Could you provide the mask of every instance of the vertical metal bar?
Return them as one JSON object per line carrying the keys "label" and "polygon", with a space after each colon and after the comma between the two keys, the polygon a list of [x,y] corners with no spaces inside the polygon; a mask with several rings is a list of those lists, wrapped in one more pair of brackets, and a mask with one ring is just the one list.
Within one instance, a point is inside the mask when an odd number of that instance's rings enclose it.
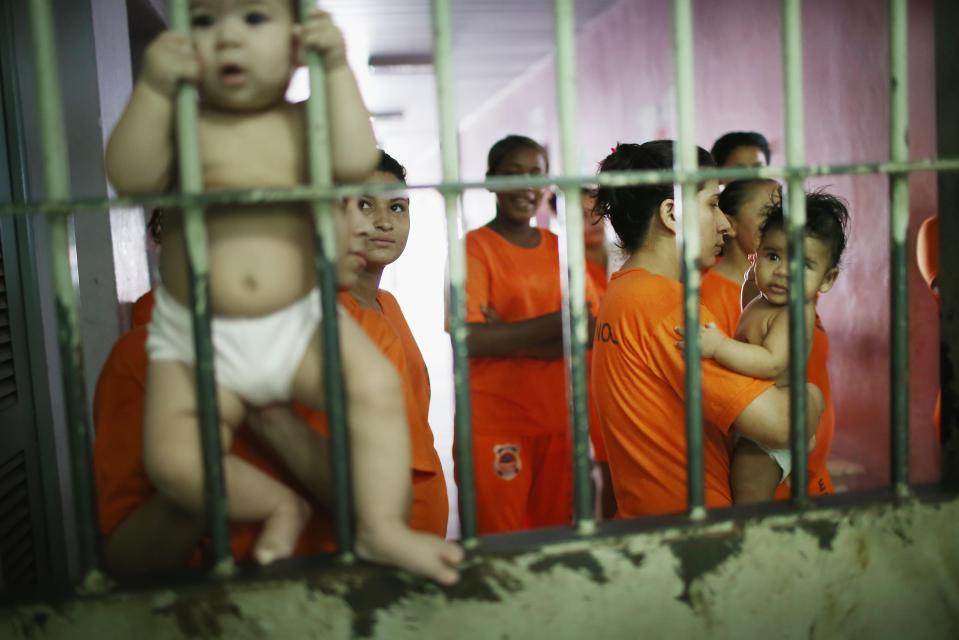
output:
{"label": "vertical metal bar", "polygon": [[[804,304],[804,229],[806,221],[804,182],[802,178],[790,178],[787,182],[787,198],[784,209],[787,224],[788,254],[790,361],[790,449],[792,462],[791,481],[791,496],[794,504],[801,506],[807,503],[807,475],[806,372],[808,355]],[[785,106],[785,139],[787,166],[799,168],[804,162],[803,73],[801,31],[801,0],[783,0]]]}
{"label": "vertical metal bar", "polygon": [[[680,240],[684,286],[685,368],[685,392],[686,396],[685,419],[687,443],[687,489],[689,516],[696,520],[706,516],[702,419],[701,352],[696,328],[700,325],[700,273],[701,257],[698,218],[696,211],[696,181],[684,180],[677,190],[675,199],[682,217]],[[673,0],[674,49],[677,95],[678,121],[678,136],[675,144],[674,165],[678,171],[696,171],[698,164],[698,152],[695,138],[693,25],[691,0]]]}
{"label": "vertical metal bar", "polygon": [[[322,319],[322,341],[324,389],[331,443],[331,465],[334,494],[335,533],[338,552],[343,560],[352,560],[353,539],[352,480],[350,474],[349,442],[342,363],[339,339],[336,270],[336,235],[331,200],[313,200],[312,209],[316,239],[315,263],[321,296]],[[319,52],[308,50],[305,55],[309,72],[310,96],[306,105],[308,129],[308,151],[310,184],[315,187],[328,187],[333,185],[333,173],[330,147],[331,143],[326,108],[326,95],[325,72]],[[316,4],[315,0],[299,0],[301,20]]]}
{"label": "vertical metal bar", "polygon": [[[896,496],[903,497],[909,495],[909,355],[908,350],[909,328],[908,310],[907,239],[909,219],[909,174],[890,174],[891,202],[890,242],[891,252],[891,306],[892,327],[891,416],[892,420],[891,463],[893,489]],[[908,8],[906,0],[889,0],[890,123],[890,157],[893,162],[908,162],[908,56],[907,52]]]}
{"label": "vertical metal bar", "polygon": [[[449,257],[450,289],[450,331],[453,345],[455,401],[455,437],[457,445],[457,458],[456,463],[462,540],[466,546],[475,543],[477,532],[474,464],[473,457],[469,379],[469,360],[466,346],[465,295],[464,291],[466,270],[464,242],[460,235],[459,191],[445,191]],[[444,182],[459,181],[459,153],[456,127],[455,98],[453,91],[452,45],[452,25],[449,0],[432,0],[432,19],[439,114],[440,118],[440,136]]]}
{"label": "vertical metal bar", "polygon": [[[86,407],[81,345],[77,309],[70,264],[68,215],[56,213],[48,216],[51,245],[51,258],[55,289],[58,333],[67,417],[78,536],[78,551],[80,570],[80,590],[88,592],[103,590],[107,582],[98,569],[98,537],[96,511],[93,489],[91,438]],[[65,130],[57,66],[53,18],[49,0],[32,0],[29,5],[39,103],[42,153],[46,198],[55,201],[67,201],[70,194],[68,161]]]}
{"label": "vertical metal bar", "polygon": [[[204,498],[216,574],[227,575],[233,571],[233,561],[230,548],[225,487],[213,358],[206,226],[202,207],[190,206],[184,208],[183,214],[190,282],[190,298],[196,359],[196,379],[199,425],[204,468]],[[198,136],[198,123],[197,88],[191,83],[180,83],[176,98],[176,121],[177,159],[181,191],[186,194],[200,193],[203,189]],[[170,4],[170,23],[173,30],[186,34],[190,34],[189,0],[172,0]]]}
{"label": "vertical metal bar", "polygon": [[[579,533],[588,534],[595,529],[589,449],[589,432],[586,384],[586,348],[588,325],[585,310],[585,250],[583,240],[583,214],[580,197],[581,187],[578,185],[564,189],[564,200],[568,286],[564,302],[567,354],[567,372],[569,383],[573,440],[574,516]],[[563,174],[573,175],[578,171],[575,119],[576,107],[575,24],[574,0],[555,0],[556,78]]]}
{"label": "vertical metal bar", "polygon": [[[959,386],[959,324],[955,320],[959,315],[959,253],[953,249],[959,239],[959,217],[951,213],[959,210],[959,172],[944,172],[937,175],[937,197],[940,212],[939,219],[940,275],[938,282],[940,309],[939,367],[942,398],[941,433],[941,485],[948,491],[959,491]],[[939,115],[936,125],[937,157],[942,158],[959,158],[959,119],[948,115],[959,112],[959,59],[956,55],[955,35],[959,30],[959,4],[952,0],[935,0],[935,52],[936,110]]]}

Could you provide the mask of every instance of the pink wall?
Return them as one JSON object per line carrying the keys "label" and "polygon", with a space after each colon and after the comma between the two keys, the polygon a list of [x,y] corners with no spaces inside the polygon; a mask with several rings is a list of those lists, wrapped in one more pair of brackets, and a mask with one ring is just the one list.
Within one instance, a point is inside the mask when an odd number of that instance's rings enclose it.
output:
{"label": "pink wall", "polygon": [[[861,464],[866,472],[853,481],[855,487],[876,486],[888,481],[889,385],[889,302],[888,183],[881,175],[809,180],[809,186],[826,186],[849,201],[853,222],[850,248],[839,284],[822,300],[820,311],[831,338],[830,369],[838,419],[833,455]],[[873,162],[888,158],[887,21],[885,4],[869,0],[806,0],[803,14],[806,144],[809,163]],[[671,13],[668,4],[654,0],[623,0],[582,28],[578,40],[578,132],[582,172],[591,172],[617,141],[638,142],[675,133]],[[783,161],[783,115],[781,24],[779,4],[765,0],[696,1],[695,34],[697,137],[704,148],[726,130],[752,129],[764,132],[772,144],[775,165]],[[546,60],[467,117],[460,128],[464,178],[482,178],[488,146],[507,132],[524,133],[545,141],[556,157],[558,146],[552,64]],[[938,376],[937,356],[938,330],[935,308],[914,264],[914,247],[910,245],[911,455],[913,481],[930,481],[938,477],[938,455],[930,424]],[[936,155],[932,0],[910,2],[910,154],[917,159]],[[922,219],[936,210],[935,176],[923,174],[912,177],[910,241]],[[466,196],[466,213],[470,226],[481,224],[493,214],[489,194],[475,193]]]}

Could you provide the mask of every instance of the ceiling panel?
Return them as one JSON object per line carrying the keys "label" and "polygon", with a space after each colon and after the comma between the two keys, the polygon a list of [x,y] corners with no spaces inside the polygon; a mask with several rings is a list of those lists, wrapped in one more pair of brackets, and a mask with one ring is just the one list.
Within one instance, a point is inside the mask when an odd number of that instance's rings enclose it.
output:
{"label": "ceiling panel", "polygon": [[[451,6],[453,25],[454,68],[457,111],[461,119],[503,88],[537,61],[550,54],[553,46],[553,0],[453,0]],[[429,0],[324,0],[320,4],[332,13],[347,37],[355,67],[360,67],[370,55],[427,54],[433,50]],[[367,75],[368,71],[357,68],[372,111],[393,112],[419,109],[423,96],[421,81],[395,82],[395,75]],[[581,26],[617,0],[577,0],[576,5],[577,26]]]}

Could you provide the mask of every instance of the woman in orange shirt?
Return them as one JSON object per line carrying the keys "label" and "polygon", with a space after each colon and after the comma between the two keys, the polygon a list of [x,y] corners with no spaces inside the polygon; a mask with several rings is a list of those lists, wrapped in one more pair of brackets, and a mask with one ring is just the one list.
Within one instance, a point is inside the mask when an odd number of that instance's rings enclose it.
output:
{"label": "woman in orange shirt", "polygon": [[[433,434],[428,421],[430,398],[430,381],[425,361],[396,298],[379,287],[385,268],[401,256],[408,240],[410,228],[409,196],[404,189],[406,185],[406,170],[397,160],[383,152],[377,169],[366,181],[373,183],[395,184],[398,191],[359,196],[357,200],[359,210],[371,225],[365,248],[366,265],[349,291],[340,294],[341,303],[364,327],[378,323],[383,325],[386,333],[396,335],[403,362],[398,364],[391,358],[401,371],[407,405],[407,415],[411,434],[413,480],[413,501],[411,513],[411,527],[445,536],[447,528],[449,505],[443,469],[433,443]],[[376,342],[389,357],[386,345]]]}
{"label": "woman in orange shirt", "polygon": [[[529,224],[546,191],[530,188],[498,192],[496,216],[489,224],[466,235],[467,271],[466,286],[468,337],[478,527],[481,534],[569,524],[571,520],[572,471],[570,430],[567,412],[558,236]],[[488,175],[545,175],[548,170],[546,149],[528,137],[511,135],[495,143],[488,154]],[[592,285],[587,282],[587,297],[594,311],[598,305]]]}
{"label": "woman in orange shirt", "polygon": [[[781,200],[781,187],[778,182],[769,179],[735,181],[727,184],[720,195],[719,206],[730,222],[732,232],[726,237],[721,261],[706,273],[702,280],[701,301],[716,317],[717,326],[730,336],[734,335],[742,309],[746,301],[742,299],[742,284],[751,265],[749,257],[757,251],[760,240],[760,229],[766,218],[767,206]],[[820,389],[824,397],[825,409],[816,430],[815,447],[809,452],[808,477],[808,493],[813,496],[833,493],[833,485],[827,467],[827,458],[830,451],[835,429],[835,411],[832,399],[827,365],[828,355],[828,336],[818,317],[807,367],[808,380]],[[776,499],[789,498],[789,481],[782,483],[777,490]]]}
{"label": "woman in orange shirt", "polygon": [[[194,565],[202,561],[199,551],[205,523],[175,507],[153,489],[144,471],[142,453],[142,421],[146,371],[146,327],[137,327],[118,341],[98,380],[94,412],[97,433],[94,462],[105,564],[114,573],[140,573],[184,566],[191,558]],[[287,406],[273,406],[248,415],[246,427],[238,431],[231,452],[310,499],[313,514],[294,551],[294,555],[310,555],[334,550],[331,522],[324,505],[330,504],[331,481],[328,464],[326,413],[295,407],[318,437],[307,439],[307,447],[293,450],[286,444],[305,440],[289,436],[306,426]],[[422,433],[425,417],[413,426],[412,419],[419,407],[404,387],[404,398],[410,422],[413,481],[412,529],[444,535],[446,528],[447,499],[431,437]],[[348,294],[341,294],[341,302],[347,302],[358,325],[404,376],[405,372],[403,347],[391,324],[363,312]],[[230,522],[230,544],[235,559],[248,559],[259,532],[259,523]],[[371,220],[352,205],[346,207],[352,232],[349,245],[353,256],[363,254],[366,240],[374,232]],[[357,281],[360,262],[343,256],[337,263],[337,283],[350,288]],[[455,571],[446,567],[429,569],[435,578],[447,582],[455,580]],[[459,549],[450,544],[445,562],[455,563],[462,557]]]}
{"label": "woman in orange shirt", "polygon": [[[683,294],[681,262],[675,245],[681,219],[671,184],[599,189],[597,208],[609,219],[628,258],[621,269],[613,275],[597,320],[592,377],[594,397],[598,404],[620,517],[674,513],[687,509],[684,363],[677,330],[683,323]],[[727,436],[730,428],[772,447],[788,447],[788,393],[773,386],[772,381],[748,378],[708,360],[702,362],[703,436],[706,507],[731,506]],[[699,268],[709,268],[720,252],[730,225],[718,206],[719,186],[715,179],[698,184],[697,198],[686,207],[686,214],[697,216],[701,250]],[[673,168],[673,141],[654,141],[643,144],[620,144],[601,164],[601,172]],[[822,410],[822,394],[809,385],[809,415],[817,421]],[[699,148],[699,166],[713,166],[710,154]],[[703,324],[716,321],[712,313],[703,306],[699,307]]]}
{"label": "woman in orange shirt", "polygon": [[[939,299],[938,279],[940,262],[939,257],[939,233],[938,216],[930,216],[920,225],[917,235],[917,263],[921,274],[938,305]],[[937,443],[941,441],[941,390],[937,395],[933,417]]]}

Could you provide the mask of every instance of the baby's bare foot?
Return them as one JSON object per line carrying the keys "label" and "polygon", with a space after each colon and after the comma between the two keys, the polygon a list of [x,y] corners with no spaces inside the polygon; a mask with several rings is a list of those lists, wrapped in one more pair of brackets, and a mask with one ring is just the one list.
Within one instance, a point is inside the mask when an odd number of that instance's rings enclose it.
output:
{"label": "baby's bare foot", "polygon": [[260,564],[268,564],[276,560],[288,557],[292,554],[300,534],[306,525],[311,515],[311,510],[306,501],[298,498],[280,504],[264,522],[262,530],[253,551],[254,559]]}
{"label": "baby's bare foot", "polygon": [[414,531],[404,524],[400,523],[390,527],[381,527],[375,532],[366,531],[361,525],[357,532],[356,549],[357,553],[361,558],[374,562],[394,566],[407,571],[430,578],[443,585],[454,585],[459,579],[459,573],[455,566],[462,561],[464,556],[462,549],[457,545],[446,541],[434,535]]}

